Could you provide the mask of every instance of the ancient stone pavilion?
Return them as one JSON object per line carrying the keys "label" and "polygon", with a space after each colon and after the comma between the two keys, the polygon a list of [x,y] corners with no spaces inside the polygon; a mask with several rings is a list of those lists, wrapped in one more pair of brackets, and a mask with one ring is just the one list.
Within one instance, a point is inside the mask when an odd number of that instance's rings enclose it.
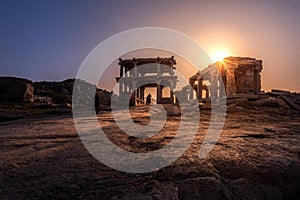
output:
{"label": "ancient stone pavilion", "polygon": [[[194,90],[196,94],[196,98],[200,102],[205,99],[210,98],[220,98],[225,97],[225,93],[227,98],[238,98],[240,97],[257,99],[259,96],[261,88],[261,78],[260,74],[262,70],[262,60],[256,60],[255,58],[243,57],[228,57],[223,59],[223,61],[219,61],[209,66],[200,72],[197,73],[189,79],[190,84]],[[193,94],[194,92],[190,92],[190,99],[193,99]]]}
{"label": "ancient stone pavilion", "polygon": [[[133,105],[145,104],[145,88],[156,88],[156,100],[157,104],[170,104],[174,103],[174,99],[173,90],[176,87],[177,77],[174,73],[176,62],[173,56],[169,58],[138,58],[128,59],[124,60],[120,58],[118,63],[120,67],[120,76],[115,78],[119,84],[119,101],[127,101],[130,96],[130,99],[134,101]],[[166,96],[163,95],[163,90],[168,87],[168,95]]]}

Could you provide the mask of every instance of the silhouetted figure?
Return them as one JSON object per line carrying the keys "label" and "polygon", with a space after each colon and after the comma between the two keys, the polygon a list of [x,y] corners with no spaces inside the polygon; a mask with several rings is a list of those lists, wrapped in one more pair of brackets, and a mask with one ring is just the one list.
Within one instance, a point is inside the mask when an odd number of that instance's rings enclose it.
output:
{"label": "silhouetted figure", "polygon": [[151,97],[152,97],[150,93],[149,93],[146,98],[146,105],[150,105],[151,103]]}

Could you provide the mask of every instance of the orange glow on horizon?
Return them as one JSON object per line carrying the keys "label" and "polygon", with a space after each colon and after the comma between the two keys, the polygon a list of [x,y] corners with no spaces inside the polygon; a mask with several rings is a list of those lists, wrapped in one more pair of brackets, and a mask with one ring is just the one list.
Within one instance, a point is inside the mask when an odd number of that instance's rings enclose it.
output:
{"label": "orange glow on horizon", "polygon": [[221,61],[225,58],[229,56],[229,54],[224,50],[219,50],[215,51],[215,52],[211,54],[211,59],[212,57],[213,62]]}

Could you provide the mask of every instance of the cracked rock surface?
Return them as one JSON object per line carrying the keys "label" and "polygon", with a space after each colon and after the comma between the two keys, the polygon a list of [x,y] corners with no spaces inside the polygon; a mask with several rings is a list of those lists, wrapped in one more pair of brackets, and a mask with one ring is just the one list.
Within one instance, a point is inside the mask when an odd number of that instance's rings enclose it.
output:
{"label": "cracked rock surface", "polygon": [[[38,119],[21,119],[0,124],[0,199],[111,199],[115,200],[144,199],[264,199],[300,199],[300,113],[286,108],[272,108],[262,107],[257,109],[229,106],[226,117],[225,125],[218,141],[210,153],[203,159],[199,159],[198,154],[210,120],[210,110],[201,110],[199,128],[195,138],[185,153],[169,166],[153,172],[136,174],[117,171],[103,164],[94,158],[86,149],[78,136],[71,116],[51,116]],[[101,112],[98,116],[99,123],[108,138],[116,145],[125,150],[138,153],[149,152],[162,148],[172,140],[176,134],[180,120],[180,116],[168,116],[165,126],[160,133],[149,138],[138,138],[125,134],[117,127],[111,112]],[[131,109],[131,115],[136,124],[145,125],[149,123],[149,107]]]}

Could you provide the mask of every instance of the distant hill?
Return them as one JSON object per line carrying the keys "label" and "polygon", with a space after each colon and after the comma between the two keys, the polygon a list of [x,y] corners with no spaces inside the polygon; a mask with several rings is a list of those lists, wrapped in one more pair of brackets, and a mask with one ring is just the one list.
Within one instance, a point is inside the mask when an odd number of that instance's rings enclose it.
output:
{"label": "distant hill", "polygon": [[[56,104],[67,103],[72,104],[72,95],[74,83],[75,79],[67,79],[63,81],[47,81],[33,82],[30,80],[20,78],[12,77],[0,77],[0,91],[1,93],[0,102],[13,102],[38,103],[52,103]],[[96,93],[99,98],[100,107],[110,105],[110,101],[112,92],[96,88],[97,89]],[[85,88],[94,89],[96,86],[93,85],[82,80],[82,82]],[[81,88],[77,88],[78,90]]]}
{"label": "distant hill", "polygon": [[[63,81],[58,82],[54,81],[49,81],[35,82],[33,83],[34,87],[34,95],[37,102],[37,99],[45,99],[49,100],[53,103],[59,104],[62,103],[72,103],[72,95],[75,78],[71,79],[67,79]],[[112,92],[111,92],[97,88],[96,93],[99,98],[99,101],[100,107],[110,105],[111,97]],[[94,90],[96,86],[82,80],[78,80],[81,81],[81,86],[85,88],[76,88],[77,91],[81,90],[81,94],[85,95],[87,94],[87,90]],[[95,97],[90,97],[86,99],[94,98]],[[87,102],[83,102],[81,103],[85,103]]]}

